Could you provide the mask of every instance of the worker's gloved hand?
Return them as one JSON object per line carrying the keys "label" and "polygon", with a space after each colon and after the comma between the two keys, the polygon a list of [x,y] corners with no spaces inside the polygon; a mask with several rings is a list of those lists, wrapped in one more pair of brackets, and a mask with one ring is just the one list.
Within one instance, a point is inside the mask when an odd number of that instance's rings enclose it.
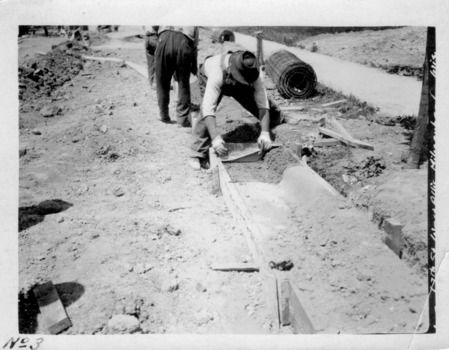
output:
{"label": "worker's gloved hand", "polygon": [[219,135],[212,140],[212,146],[217,154],[220,156],[224,156],[228,154],[228,151],[226,147],[225,148],[225,143],[221,136]]}
{"label": "worker's gloved hand", "polygon": [[262,131],[257,141],[260,149],[260,153],[267,151],[272,148],[272,143],[269,132],[265,131]]}

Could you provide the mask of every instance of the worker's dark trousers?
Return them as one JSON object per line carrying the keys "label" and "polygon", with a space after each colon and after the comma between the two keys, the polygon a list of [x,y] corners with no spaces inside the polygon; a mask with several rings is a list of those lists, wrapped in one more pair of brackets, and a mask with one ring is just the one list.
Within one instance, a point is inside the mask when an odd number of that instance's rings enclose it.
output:
{"label": "worker's dark trousers", "polygon": [[155,35],[147,35],[145,38],[145,51],[146,55],[148,72],[148,76],[150,87],[154,86],[155,64],[154,60],[154,56],[157,44],[157,36]]}
{"label": "worker's dark trousers", "polygon": [[[218,103],[220,102],[223,96],[228,96],[233,98],[255,117],[259,118],[259,110],[254,98],[254,90],[251,86],[235,85],[230,85],[224,84],[222,87],[222,92],[219,98]],[[211,139],[202,112],[200,114],[192,132],[190,157],[204,158],[208,158],[208,150],[211,144]],[[207,81],[207,77],[204,73],[202,65],[199,70],[198,79],[199,86],[202,98],[204,95],[205,88]]]}
{"label": "worker's dark trousers", "polygon": [[172,76],[175,74],[178,82],[178,99],[176,111],[177,119],[178,124],[183,126],[188,125],[190,109],[190,77],[193,60],[193,42],[180,32],[172,31],[164,31],[160,35],[155,54],[156,79],[158,102],[161,120],[169,120],[170,85]]}

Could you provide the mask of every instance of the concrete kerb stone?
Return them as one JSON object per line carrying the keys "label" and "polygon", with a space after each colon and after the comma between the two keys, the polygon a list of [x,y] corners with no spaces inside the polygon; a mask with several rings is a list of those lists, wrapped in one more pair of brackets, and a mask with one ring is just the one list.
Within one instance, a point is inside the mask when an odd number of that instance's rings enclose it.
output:
{"label": "concrete kerb stone", "polygon": [[385,235],[382,240],[393,252],[401,258],[402,252],[403,239],[403,235],[402,230],[404,225],[401,224],[397,219],[393,218],[388,218],[383,221],[382,227],[385,233]]}

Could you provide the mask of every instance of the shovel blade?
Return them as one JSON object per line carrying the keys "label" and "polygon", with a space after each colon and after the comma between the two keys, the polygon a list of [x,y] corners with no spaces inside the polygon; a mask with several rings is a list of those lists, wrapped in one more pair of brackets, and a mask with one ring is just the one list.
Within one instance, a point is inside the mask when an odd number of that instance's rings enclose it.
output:
{"label": "shovel blade", "polygon": [[228,149],[228,155],[220,158],[223,163],[236,162],[255,162],[261,159],[262,155],[263,154],[259,154],[259,147],[257,143],[227,143],[226,146]]}

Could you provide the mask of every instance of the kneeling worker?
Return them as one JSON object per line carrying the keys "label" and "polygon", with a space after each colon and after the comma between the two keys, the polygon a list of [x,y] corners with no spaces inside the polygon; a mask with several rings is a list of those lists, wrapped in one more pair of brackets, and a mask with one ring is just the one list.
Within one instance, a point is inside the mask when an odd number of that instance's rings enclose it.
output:
{"label": "kneeling worker", "polygon": [[189,164],[194,170],[199,170],[207,161],[207,152],[211,145],[219,156],[223,156],[227,154],[226,144],[217,131],[215,113],[223,95],[232,97],[254,116],[258,117],[261,124],[261,133],[258,139],[258,144],[262,152],[269,150],[272,146],[269,130],[270,120],[268,99],[265,87],[259,75],[259,68],[255,55],[248,51],[238,51],[236,52],[208,57],[200,68],[198,76],[201,94],[203,96],[201,113],[193,129],[190,159]]}

